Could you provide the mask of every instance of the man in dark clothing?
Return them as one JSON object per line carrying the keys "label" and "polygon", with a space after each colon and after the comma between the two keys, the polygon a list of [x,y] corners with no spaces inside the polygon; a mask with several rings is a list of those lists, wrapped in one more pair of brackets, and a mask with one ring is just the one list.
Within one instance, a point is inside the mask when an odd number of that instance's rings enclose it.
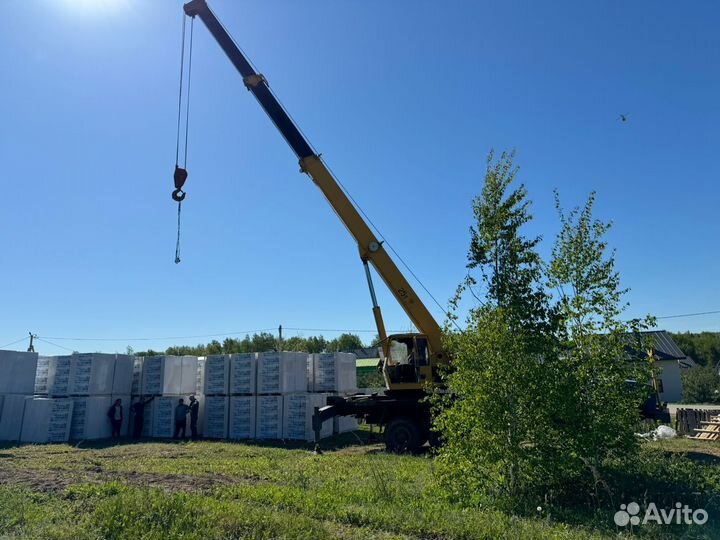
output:
{"label": "man in dark clothing", "polygon": [[184,399],[180,398],[177,405],[175,409],[175,431],[172,439],[185,438],[186,428],[186,417],[191,408],[184,404]]}
{"label": "man in dark clothing", "polygon": [[189,399],[190,424],[192,440],[196,440],[198,438],[197,425],[199,413],[199,403],[193,394]]}
{"label": "man in dark clothing", "polygon": [[114,403],[108,411],[107,415],[111,422],[112,430],[112,437],[116,438],[120,437],[120,433],[122,425],[123,419],[123,414],[122,403],[121,399],[116,399]]}
{"label": "man in dark clothing", "polygon": [[154,400],[154,395],[144,400],[141,398],[129,408],[133,415],[133,439],[141,438],[143,429],[145,408],[150,402]]}

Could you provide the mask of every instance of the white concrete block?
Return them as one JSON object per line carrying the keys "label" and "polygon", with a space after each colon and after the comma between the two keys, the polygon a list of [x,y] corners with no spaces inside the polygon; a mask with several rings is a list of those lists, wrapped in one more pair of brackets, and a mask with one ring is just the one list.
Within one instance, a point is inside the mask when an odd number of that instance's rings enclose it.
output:
{"label": "white concrete block", "polygon": [[122,396],[130,395],[132,392],[135,364],[135,357],[127,355],[116,355],[113,377],[112,392],[110,393]]}
{"label": "white concrete block", "polygon": [[358,429],[358,421],[355,417],[347,416],[338,416],[333,418],[333,434],[339,434],[354,431]]}
{"label": "white concrete block", "polygon": [[[175,422],[175,409],[181,396],[161,396],[156,398],[151,402],[152,422],[152,428],[151,436],[155,438],[170,438],[174,436]],[[189,414],[187,420],[188,431],[185,435],[189,434]],[[185,402],[187,405],[187,398]],[[146,415],[148,414],[146,409]]]}
{"label": "white concrete block", "polygon": [[200,416],[202,419],[202,433],[205,438],[224,439],[228,437],[229,414],[229,408],[230,398],[226,396],[204,396],[200,403]]}
{"label": "white concrete block", "polygon": [[0,441],[19,441],[20,439],[26,399],[31,396],[8,394],[3,396],[3,403],[2,412],[0,415]]}
{"label": "white concrete block", "polygon": [[256,391],[257,365],[257,353],[241,353],[230,355],[229,394],[254,394]]}
{"label": "white concrete block", "polygon": [[111,396],[85,396],[71,398],[73,402],[73,410],[71,420],[70,440],[86,440],[108,438],[111,436],[112,432],[111,422],[107,414],[113,402]]}
{"label": "white concrete block", "polygon": [[34,394],[45,395],[48,393],[49,381],[49,369],[50,357],[44,356],[39,356],[38,358],[34,390]]}
{"label": "white concrete block", "polygon": [[200,391],[207,395],[227,395],[229,392],[231,355],[212,355],[207,357],[204,366],[204,372],[203,385]]}
{"label": "white concrete block", "polygon": [[140,395],[142,387],[142,370],[143,362],[144,358],[140,357],[133,357],[133,369],[132,374],[131,395]]}
{"label": "white concrete block", "polygon": [[[312,418],[315,407],[321,407],[326,405],[327,394],[320,394],[299,393],[295,394],[287,394],[283,396],[283,438],[297,440],[314,441],[314,433],[312,425]],[[325,421],[321,429],[321,438],[330,437],[333,432],[333,423],[330,421]]]}
{"label": "white concrete block", "polygon": [[49,398],[34,398],[30,397],[26,399],[20,439],[22,442],[43,443],[57,443],[69,441],[73,406],[73,401],[68,398],[55,399]]}
{"label": "white concrete block", "polygon": [[114,354],[90,353],[85,354],[74,354],[71,361],[69,389],[68,392],[71,395],[110,395],[112,392],[116,358]]}
{"label": "white concrete block", "polygon": [[146,395],[184,395],[188,396],[197,392],[197,372],[198,358],[191,356],[152,356],[143,359],[141,394]]}
{"label": "white concrete block", "polygon": [[256,410],[257,398],[254,396],[233,396],[229,398],[229,419],[228,438],[233,439],[254,439],[256,435]]}
{"label": "white concrete block", "polygon": [[205,373],[207,361],[207,357],[198,357],[197,369],[196,386],[196,394],[203,394],[205,385]]}
{"label": "white concrete block", "polygon": [[37,368],[38,354],[33,352],[24,352],[0,350],[0,394],[30,394],[34,392],[36,374]]}
{"label": "white concrete block", "polygon": [[258,354],[257,367],[257,394],[291,393],[305,392],[307,388],[307,354],[292,352],[267,352]]}
{"label": "white concrete block", "polygon": [[282,439],[283,435],[283,396],[273,395],[257,396],[256,413],[256,439]]}
{"label": "white concrete block", "polygon": [[315,392],[331,392],[348,393],[357,391],[357,380],[356,357],[353,353],[322,353],[309,355],[307,361],[309,385],[309,390]]}
{"label": "white concrete block", "polygon": [[52,397],[61,397],[69,395],[72,360],[73,356],[69,355],[63,356],[55,356],[49,357],[49,363],[47,383],[47,394]]}
{"label": "white concrete block", "polygon": [[111,396],[79,396],[70,398],[73,402],[73,408],[71,420],[70,440],[90,440],[108,438],[112,436],[112,427],[108,412],[117,399],[121,399],[123,412],[123,420],[121,430],[121,436],[128,436],[128,431],[131,399],[129,395],[115,395]]}

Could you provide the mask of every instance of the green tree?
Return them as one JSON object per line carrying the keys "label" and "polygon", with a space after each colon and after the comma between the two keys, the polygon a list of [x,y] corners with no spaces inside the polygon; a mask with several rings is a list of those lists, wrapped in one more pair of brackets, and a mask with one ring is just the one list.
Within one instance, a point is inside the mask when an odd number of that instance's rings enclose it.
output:
{"label": "green tree", "polygon": [[253,334],[251,341],[251,352],[265,352],[275,350],[277,347],[277,339],[272,333],[263,332],[259,334]]}
{"label": "green tree", "polygon": [[[521,227],[530,221],[529,204],[524,186],[510,190],[517,174],[512,154],[503,153],[496,163],[492,151],[488,158],[485,179],[481,194],[472,201],[475,224],[472,228],[468,268],[480,276],[469,273],[450,305],[456,309],[463,295],[469,290],[479,303],[468,314],[465,332],[447,334],[446,346],[453,358],[454,371],[447,376],[447,385],[456,398],[449,403],[442,401],[435,425],[446,441],[438,457],[439,480],[451,496],[467,504],[485,504],[491,501],[500,506],[512,506],[544,485],[547,463],[556,453],[550,419],[555,414],[547,402],[554,395],[552,361],[556,351],[553,333],[554,313],[549,303],[549,296],[543,289],[541,260],[535,250],[539,238],[527,239],[521,232]],[[486,298],[482,301],[472,287],[479,284],[485,288]]]}
{"label": "green tree", "polygon": [[286,351],[291,351],[306,352],[308,348],[307,341],[306,339],[300,336],[293,336],[283,340],[282,345],[282,349]]}
{"label": "green tree", "polygon": [[644,386],[633,392],[628,389],[626,379],[648,382],[651,376],[649,359],[628,357],[628,347],[642,352],[648,347],[639,331],[653,324],[653,320],[625,322],[619,319],[625,307],[621,298],[627,291],[620,286],[620,277],[615,268],[615,251],[609,251],[605,237],[612,224],[593,218],[595,192],[589,196],[583,208],[575,208],[568,213],[563,212],[557,191],[554,196],[562,228],[554,244],[548,275],[550,287],[557,291],[561,324],[559,335],[561,355],[557,359],[558,410],[562,419],[562,434],[565,450],[562,455],[567,473],[581,480],[593,478],[590,484],[597,489],[608,484],[603,477],[603,464],[608,460],[618,458],[628,459],[638,454],[638,438],[633,434],[638,418],[638,406],[646,396]]}
{"label": "green tree", "polygon": [[[620,323],[622,289],[614,264],[614,253],[608,253],[604,236],[610,226],[592,218],[593,194],[583,208],[564,213],[556,196],[561,225],[549,265],[544,265],[536,250],[539,238],[525,238],[520,229],[531,220],[525,187],[511,188],[517,174],[512,155],[503,154],[496,163],[491,153],[481,194],[472,204],[476,225],[472,228],[468,268],[480,275],[469,274],[450,305],[456,310],[466,291],[474,295],[478,303],[470,310],[465,331],[446,334],[446,347],[453,357],[454,371],[445,378],[455,399],[440,402],[435,424],[447,442],[438,455],[438,479],[450,496],[466,504],[488,504],[512,510],[535,507],[539,502],[562,503],[581,499],[598,502],[611,491],[604,466],[613,459],[632,459],[639,449],[632,431],[639,417],[640,392],[628,390],[625,380],[632,377],[644,382],[650,379],[649,364],[627,358],[628,334],[640,339],[641,323]],[[473,286],[483,284],[487,296],[482,301]]]}
{"label": "green tree", "polygon": [[720,376],[715,366],[698,366],[690,369],[684,370],[681,376],[683,388],[683,401],[686,403],[716,403],[720,402]]}
{"label": "green tree", "polygon": [[358,349],[363,348],[363,344],[359,336],[348,333],[344,333],[337,337],[339,338],[334,339],[327,343],[326,348],[328,352],[351,352]]}
{"label": "green tree", "polygon": [[312,353],[319,353],[324,352],[327,348],[328,344],[326,340],[323,336],[311,336],[306,340],[307,352]]}
{"label": "green tree", "polygon": [[720,366],[720,333],[716,332],[706,332],[694,333],[686,332],[684,333],[671,333],[673,339],[684,353],[700,365],[711,366]]}

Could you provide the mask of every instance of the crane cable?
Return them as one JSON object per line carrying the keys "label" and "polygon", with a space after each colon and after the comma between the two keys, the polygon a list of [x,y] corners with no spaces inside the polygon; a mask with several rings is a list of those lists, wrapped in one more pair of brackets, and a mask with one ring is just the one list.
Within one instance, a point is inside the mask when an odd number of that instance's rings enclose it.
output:
{"label": "crane cable", "polygon": [[194,17],[191,18],[190,33],[188,52],[188,66],[186,98],[184,146],[182,160],[182,167],[180,167],[180,152],[182,127],[182,112],[183,90],[185,58],[186,16],[183,15],[181,46],[180,78],[179,87],[176,149],[176,157],[174,177],[174,184],[176,189],[172,192],[172,197],[178,204],[176,249],[175,254],[175,264],[180,263],[180,240],[181,206],[186,194],[182,189],[187,178],[188,137],[189,131],[190,96],[190,88],[192,61]]}

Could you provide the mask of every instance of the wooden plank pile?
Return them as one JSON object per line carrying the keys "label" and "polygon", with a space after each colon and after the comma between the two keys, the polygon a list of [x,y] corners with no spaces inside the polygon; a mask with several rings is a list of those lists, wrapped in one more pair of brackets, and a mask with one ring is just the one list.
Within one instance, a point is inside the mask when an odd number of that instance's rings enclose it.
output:
{"label": "wooden plank pile", "polygon": [[676,415],[676,427],[679,434],[684,434],[695,440],[720,441],[720,415],[717,411],[709,410],[687,409],[678,409]]}

